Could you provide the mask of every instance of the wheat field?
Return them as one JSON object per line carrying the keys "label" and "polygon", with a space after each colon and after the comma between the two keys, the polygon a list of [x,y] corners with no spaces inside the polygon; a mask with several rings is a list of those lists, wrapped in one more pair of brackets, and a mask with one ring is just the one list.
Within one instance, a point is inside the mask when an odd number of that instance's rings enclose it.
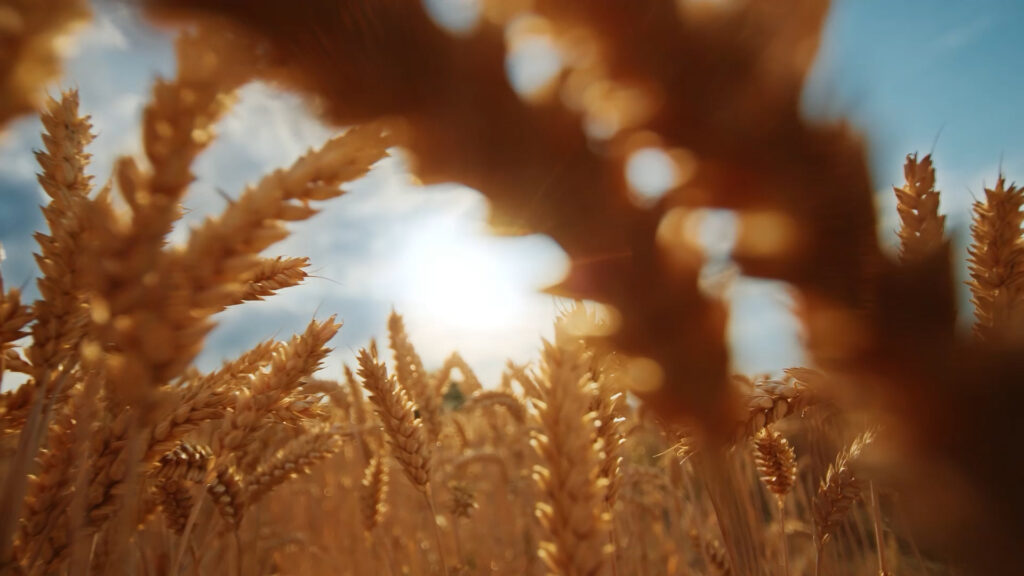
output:
{"label": "wheat field", "polygon": [[[956,327],[955,263],[930,154],[905,156],[905,183],[893,189],[899,218],[898,253],[890,255],[879,245],[863,142],[845,125],[810,122],[797,105],[828,7],[824,2],[741,3],[481,1],[486,25],[474,35],[451,35],[433,25],[419,3],[390,0],[329,1],[152,0],[138,3],[156,22],[178,26],[175,74],[155,81],[140,126],[144,158],[118,157],[109,180],[98,182],[87,174],[95,128],[74,89],[45,95],[60,70],[53,38],[90,13],[84,0],[1,0],[0,122],[37,113],[44,128],[36,158],[46,229],[37,233],[38,299],[29,301],[0,278],[0,378],[17,378],[0,396],[0,564],[2,574],[280,575],[866,575],[1012,574],[1021,572],[1020,384],[1024,373],[1024,192],[1002,175],[976,199],[967,263],[975,322],[968,332]],[[456,351],[440,366],[425,365],[398,309],[336,381],[320,372],[345,310],[325,311],[300,333],[266,341],[209,372],[194,364],[221,312],[299,285],[311,274],[309,258],[262,255],[397,148],[412,152],[417,178],[471,185],[490,201],[495,233],[541,232],[553,238],[571,258],[570,274],[549,292],[565,298],[553,332],[529,364],[508,363],[499,381],[483,381]],[[339,134],[289,165],[269,173],[173,243],[195,168],[242,85],[271,81],[305,95]],[[733,375],[729,362],[724,297],[699,285],[702,252],[685,230],[689,213],[702,206],[735,210],[741,227],[733,257],[747,275],[786,281],[793,291],[810,363],[777,374]],[[566,46],[575,59],[558,83],[523,99],[504,81],[505,26],[529,12],[525,26]],[[652,144],[665,150],[685,176],[656,203],[636,203],[622,175],[629,151]],[[695,81],[681,83],[659,54],[670,48]],[[605,145],[595,147],[580,118],[611,128]]]}

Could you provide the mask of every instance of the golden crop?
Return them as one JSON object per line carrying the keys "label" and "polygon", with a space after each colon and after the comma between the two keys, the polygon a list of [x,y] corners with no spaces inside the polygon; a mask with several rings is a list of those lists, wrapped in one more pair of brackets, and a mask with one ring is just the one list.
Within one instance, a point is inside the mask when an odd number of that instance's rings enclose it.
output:
{"label": "golden crop", "polygon": [[[57,71],[52,37],[87,11],[75,0],[0,0],[0,122],[37,108],[45,126],[38,161],[47,230],[38,233],[39,299],[30,303],[0,281],[0,373],[22,373],[27,383],[0,395],[0,569],[6,574],[688,575],[1013,573],[1024,507],[1018,469],[1024,365],[1024,192],[1000,178],[975,205],[969,265],[976,323],[972,335],[956,331],[952,259],[930,156],[908,155],[898,197],[900,251],[893,259],[878,244],[863,145],[845,126],[810,123],[799,115],[798,100],[828,6],[821,1],[735,2],[483,0],[484,24],[461,37],[435,27],[418,2],[402,0],[150,0],[144,7],[158,18],[191,22],[177,41],[177,75],[156,82],[141,121],[145,162],[119,158],[110,181],[99,187],[86,174],[93,129],[73,90],[45,100],[39,90]],[[342,383],[315,376],[340,325],[331,316],[284,341],[267,341],[207,374],[192,365],[220,312],[303,282],[309,259],[260,256],[289,233],[286,223],[306,221],[397,145],[412,151],[419,178],[470,184],[489,199],[496,231],[547,233],[571,256],[571,272],[554,293],[607,306],[610,318],[579,302],[566,307],[533,365],[509,364],[500,382],[481,383],[457,352],[436,370],[424,366],[397,312],[387,324],[389,354],[370,341]],[[167,241],[193,179],[190,166],[209,144],[237,88],[253,80],[280,82],[315,99],[327,120],[349,128],[286,168],[271,172],[176,245]],[[698,288],[701,255],[680,229],[687,210],[711,206],[736,210],[741,226],[734,258],[746,274],[787,281],[795,293],[813,367],[794,367],[778,377],[729,375],[723,298]],[[570,63],[552,86],[523,98],[505,80],[506,25],[513,20],[565,47]],[[678,162],[681,179],[660,201],[641,206],[630,199],[623,163],[633,150],[654,145]],[[583,128],[584,120],[609,132],[598,138]]]}

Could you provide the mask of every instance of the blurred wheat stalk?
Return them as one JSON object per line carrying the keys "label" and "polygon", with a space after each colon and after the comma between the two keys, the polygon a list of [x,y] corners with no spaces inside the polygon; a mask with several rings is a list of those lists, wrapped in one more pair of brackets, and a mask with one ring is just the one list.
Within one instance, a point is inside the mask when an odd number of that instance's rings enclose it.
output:
{"label": "blurred wheat stalk", "polygon": [[[5,485],[0,501],[0,563],[11,574],[559,574],[937,574],[953,570],[935,549],[920,550],[904,516],[941,533],[962,520],[994,536],[1017,505],[1001,488],[1016,486],[1012,473],[996,474],[1009,452],[977,456],[975,438],[1004,442],[990,427],[1014,425],[988,403],[1001,384],[1019,375],[1022,192],[1001,177],[975,206],[969,261],[977,324],[970,339],[952,331],[948,244],[931,157],[907,156],[904,185],[895,189],[901,221],[899,263],[886,260],[875,243],[860,149],[844,130],[809,126],[786,112],[796,96],[823,13],[816,3],[790,22],[762,5],[677,14],[645,0],[658,19],[630,28],[640,10],[601,4],[537,2],[544,32],[587,29],[601,60],[583,59],[565,81],[604,90],[572,112],[617,121],[620,130],[657,128],[668,143],[688,142],[699,168],[693,180],[654,209],[631,206],[611,166],[623,157],[584,150],[577,117],[508,95],[496,81],[492,37],[453,40],[422,27],[420,8],[383,1],[373,6],[353,2],[324,25],[357,28],[370,36],[324,36],[349,51],[336,78],[304,78],[335,55],[329,41],[314,50],[285,24],[320,14],[326,3],[310,2],[283,16],[272,3],[256,2],[241,15],[227,2],[207,5],[271,37],[271,49],[248,34],[206,23],[180,35],[176,77],[156,82],[141,124],[146,162],[120,158],[109,183],[97,189],[85,172],[93,129],[72,90],[42,104],[43,148],[37,155],[48,230],[38,234],[39,299],[29,305],[0,282],[0,373],[22,373],[27,383],[0,395],[0,443]],[[534,367],[510,364],[500,383],[485,388],[457,352],[435,371],[427,370],[397,312],[387,322],[391,367],[371,341],[341,383],[315,377],[339,323],[315,320],[290,340],[265,342],[208,374],[191,366],[219,312],[299,284],[310,261],[259,255],[288,234],[286,224],[315,216],[314,203],[336,198],[397,143],[420,155],[423,172],[479,185],[501,215],[554,236],[574,258],[574,272],[562,290],[615,305],[619,326],[579,303],[566,308]],[[695,189],[716,189],[720,203],[745,209],[737,257],[753,274],[789,279],[803,296],[801,307],[817,369],[793,368],[779,378],[726,376],[720,299],[696,291],[695,255],[673,231]],[[243,83],[295,73],[290,80],[325,97],[331,118],[361,121],[285,168],[269,174],[176,245],[167,241],[193,177],[190,171]],[[77,3],[47,5],[11,2],[0,6],[4,74],[0,122],[31,108],[42,81],[53,72],[52,34],[84,12]],[[711,45],[739,59],[701,90],[743,98],[752,85],[768,106],[744,115],[741,132],[785,145],[766,154],[699,113],[710,96],[673,83],[634,35],[644,30],[692,60]],[[407,65],[410,49],[454,49],[463,41],[481,50],[451,52],[433,79],[392,77],[386,64]],[[951,519],[922,523],[912,490],[937,461],[948,477],[931,477]],[[555,173],[566,194],[545,196],[525,214],[515,193],[543,178],[568,150],[579,163]],[[461,76],[484,97],[454,111],[423,88]],[[662,110],[631,91],[623,79],[640,75],[678,99],[679,109]],[[490,25],[507,22],[522,5],[486,2]],[[776,210],[748,210],[747,184],[760,186]],[[739,40],[724,33],[739,22],[761,32]],[[800,203],[801,195],[824,185],[825,202]],[[349,99],[338,98],[333,81],[351,81]],[[386,112],[405,114],[403,122],[370,120]],[[891,455],[910,458],[901,479]],[[771,49],[751,60],[748,41]],[[378,45],[384,29],[408,33]],[[480,144],[482,118],[496,129]],[[975,411],[958,410],[965,393]],[[958,421],[957,439],[941,432]],[[707,137],[694,142],[682,126]],[[262,28],[275,15],[281,28]]]}

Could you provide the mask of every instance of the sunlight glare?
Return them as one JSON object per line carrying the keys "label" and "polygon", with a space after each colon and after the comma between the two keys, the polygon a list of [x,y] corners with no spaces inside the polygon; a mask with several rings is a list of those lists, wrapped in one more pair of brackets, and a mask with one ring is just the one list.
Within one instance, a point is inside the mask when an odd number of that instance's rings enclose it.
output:
{"label": "sunlight glare", "polygon": [[479,333],[496,332],[523,324],[527,317],[534,315],[538,300],[546,297],[537,294],[537,290],[558,281],[565,273],[567,264],[565,256],[550,239],[539,236],[519,238],[496,238],[474,228],[468,219],[446,216],[425,221],[409,232],[409,243],[400,263],[404,284],[403,308],[412,314],[430,322],[437,332],[455,331]]}

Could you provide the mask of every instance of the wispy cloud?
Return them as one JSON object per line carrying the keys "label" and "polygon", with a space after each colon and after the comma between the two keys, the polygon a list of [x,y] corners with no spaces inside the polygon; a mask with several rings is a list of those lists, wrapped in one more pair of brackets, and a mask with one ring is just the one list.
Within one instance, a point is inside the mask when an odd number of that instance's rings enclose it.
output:
{"label": "wispy cloud", "polygon": [[111,49],[123,51],[129,49],[129,42],[118,21],[124,22],[126,14],[123,9],[119,11],[109,8],[103,11],[98,12],[84,30],[77,34],[70,36],[63,47],[64,57],[73,58],[88,50]]}

